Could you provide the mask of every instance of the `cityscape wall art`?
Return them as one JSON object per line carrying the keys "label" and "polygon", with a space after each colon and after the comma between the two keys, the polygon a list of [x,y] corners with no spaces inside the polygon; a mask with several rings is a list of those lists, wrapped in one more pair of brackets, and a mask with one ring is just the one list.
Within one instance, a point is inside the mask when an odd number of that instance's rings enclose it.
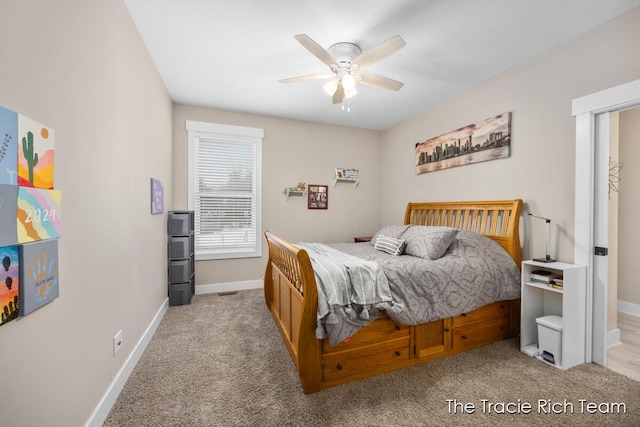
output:
{"label": "cityscape wall art", "polygon": [[512,112],[507,112],[502,114],[420,142],[415,144],[416,168],[416,174],[420,174],[458,166],[462,166],[475,163],[509,157],[511,149],[511,128]]}

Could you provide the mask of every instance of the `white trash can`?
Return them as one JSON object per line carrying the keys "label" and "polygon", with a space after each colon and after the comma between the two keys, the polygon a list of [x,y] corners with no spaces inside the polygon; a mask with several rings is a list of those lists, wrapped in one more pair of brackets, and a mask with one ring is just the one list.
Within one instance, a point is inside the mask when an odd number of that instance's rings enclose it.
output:
{"label": "white trash can", "polygon": [[561,367],[562,364],[562,337],[563,321],[562,316],[552,315],[541,317],[536,319],[536,323],[538,324],[538,339],[539,355],[543,360]]}

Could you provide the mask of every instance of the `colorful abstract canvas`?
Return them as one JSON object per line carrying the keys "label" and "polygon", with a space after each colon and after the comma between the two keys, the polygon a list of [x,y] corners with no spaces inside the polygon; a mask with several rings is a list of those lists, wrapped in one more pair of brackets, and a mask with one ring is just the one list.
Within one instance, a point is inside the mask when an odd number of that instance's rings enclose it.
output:
{"label": "colorful abstract canvas", "polygon": [[32,187],[48,189],[54,189],[54,144],[55,138],[53,130],[37,122],[22,115],[18,115],[18,185],[26,187]]}
{"label": "colorful abstract canvas", "polygon": [[56,190],[49,190],[34,188],[22,187],[18,187],[17,216],[17,237],[19,243],[23,243],[60,237],[61,233],[61,192]]}
{"label": "colorful abstract canvas", "polygon": [[151,214],[158,214],[163,212],[164,208],[164,199],[163,186],[160,180],[151,178]]}
{"label": "colorful abstract canvas", "polygon": [[12,246],[0,247],[0,259],[2,259],[2,266],[0,270],[0,326],[18,317],[19,311],[19,248],[16,244]]}
{"label": "colorful abstract canvas", "polygon": [[18,159],[17,149],[18,145],[18,114],[0,106],[0,184],[4,184],[17,185],[18,179],[18,169],[17,165]]}
{"label": "colorful abstract canvas", "polygon": [[19,246],[20,260],[20,294],[19,315],[23,316],[28,314],[57,298],[59,294],[58,251],[57,238],[24,244]]}
{"label": "colorful abstract canvas", "polygon": [[15,185],[10,185],[0,184],[0,247],[18,244],[17,233],[17,225],[16,221],[18,192],[19,187]]}

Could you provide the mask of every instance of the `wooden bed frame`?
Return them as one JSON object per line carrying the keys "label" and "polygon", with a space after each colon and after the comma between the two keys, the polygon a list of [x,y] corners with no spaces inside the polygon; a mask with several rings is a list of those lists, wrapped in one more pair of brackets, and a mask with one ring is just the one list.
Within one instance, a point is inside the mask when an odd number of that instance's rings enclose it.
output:
{"label": "wooden bed frame", "polygon": [[[344,342],[332,347],[327,342],[316,338],[317,288],[313,270],[307,252],[265,230],[269,253],[264,280],[265,301],[279,328],[299,375],[304,392],[309,393],[465,351],[515,336],[519,333],[520,317],[520,300],[499,301],[462,315],[415,326],[398,325],[384,314]],[[521,264],[521,250],[519,238],[519,223],[522,199],[502,201],[409,203],[406,208],[404,224],[450,226],[479,233],[490,237],[506,249],[520,268]]]}

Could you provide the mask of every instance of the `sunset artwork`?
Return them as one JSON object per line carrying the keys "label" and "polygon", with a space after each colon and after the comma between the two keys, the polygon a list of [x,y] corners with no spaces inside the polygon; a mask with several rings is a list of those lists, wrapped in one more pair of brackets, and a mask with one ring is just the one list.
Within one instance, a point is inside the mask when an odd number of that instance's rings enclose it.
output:
{"label": "sunset artwork", "polygon": [[60,237],[61,231],[61,192],[56,190],[48,190],[36,188],[18,187],[17,208],[17,235],[19,243],[23,243]]}
{"label": "sunset artwork", "polygon": [[18,122],[18,114],[0,106],[0,184],[17,185],[17,158]]}
{"label": "sunset artwork", "polygon": [[0,267],[0,326],[18,317],[19,309],[19,250],[17,244],[12,246],[0,247],[0,258],[2,261],[2,267]]}
{"label": "sunset artwork", "polygon": [[17,143],[18,157],[18,185],[26,187],[32,187],[48,189],[54,189],[54,144],[55,138],[53,130],[37,122],[22,115],[18,115],[18,139]]}

